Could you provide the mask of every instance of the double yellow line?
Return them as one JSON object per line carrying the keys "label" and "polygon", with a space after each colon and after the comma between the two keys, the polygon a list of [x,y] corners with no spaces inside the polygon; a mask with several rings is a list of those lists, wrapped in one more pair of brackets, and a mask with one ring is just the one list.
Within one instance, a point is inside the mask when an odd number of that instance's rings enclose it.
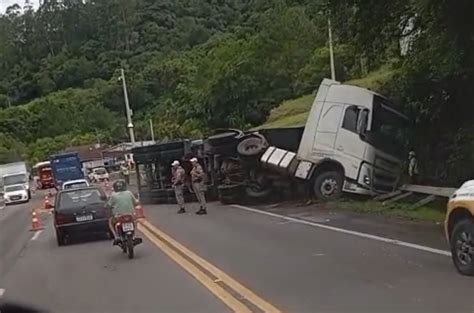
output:
{"label": "double yellow line", "polygon": [[235,312],[249,313],[254,312],[255,307],[258,311],[269,312],[282,312],[268,302],[263,299],[218,268],[199,256],[157,228],[146,220],[140,220],[138,228],[145,236],[173,260],[203,285],[230,308]]}

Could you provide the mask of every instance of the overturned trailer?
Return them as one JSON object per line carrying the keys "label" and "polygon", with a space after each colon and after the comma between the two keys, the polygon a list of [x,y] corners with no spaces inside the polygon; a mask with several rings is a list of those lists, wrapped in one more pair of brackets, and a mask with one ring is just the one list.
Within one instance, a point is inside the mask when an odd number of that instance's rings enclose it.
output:
{"label": "overturned trailer", "polygon": [[305,193],[324,200],[336,199],[343,192],[369,195],[390,192],[396,189],[399,180],[404,149],[402,132],[409,127],[409,121],[404,115],[397,111],[387,99],[367,89],[348,85],[342,85],[337,82],[325,79],[321,84],[310,111],[305,127],[265,129],[247,133],[233,129],[218,130],[204,140],[195,142],[183,141],[150,147],[148,152],[135,149],[134,154],[142,165],[139,171],[147,173],[151,182],[141,187],[147,186],[146,192],[142,193],[146,199],[163,201],[166,196],[172,195],[170,162],[174,159],[182,160],[185,167],[190,156],[197,156],[209,175],[208,188],[210,196],[217,195],[223,203],[239,202],[255,199],[261,200],[269,198],[299,196]]}
{"label": "overturned trailer", "polygon": [[[133,157],[136,165],[137,183],[138,191],[141,202],[145,204],[160,203],[175,203],[174,191],[172,185],[172,179],[171,164],[175,159],[180,161],[187,174],[189,174],[191,167],[189,160],[193,157],[199,157],[201,153],[197,150],[202,146],[202,140],[193,141],[187,140],[178,140],[174,141],[140,147],[132,148]],[[187,179],[184,194],[186,201],[194,200],[194,195],[192,191],[191,184]]]}

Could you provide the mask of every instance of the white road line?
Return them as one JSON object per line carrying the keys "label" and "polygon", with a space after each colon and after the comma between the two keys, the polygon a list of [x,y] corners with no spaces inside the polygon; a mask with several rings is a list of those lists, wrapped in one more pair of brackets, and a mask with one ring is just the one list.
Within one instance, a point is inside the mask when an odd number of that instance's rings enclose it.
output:
{"label": "white road line", "polygon": [[2,288],[0,288],[0,298],[3,296],[6,290]]}
{"label": "white road line", "polygon": [[320,228],[334,231],[351,235],[364,238],[375,240],[400,246],[407,247],[423,251],[445,256],[451,256],[451,253],[448,251],[429,247],[384,237],[369,234],[345,229],[304,220],[273,213],[251,208],[245,206],[239,205],[230,205],[233,207],[251,212],[283,219],[297,223]]}
{"label": "white road line", "polygon": [[34,241],[38,239],[38,238],[42,232],[44,230],[38,230],[40,231],[36,231],[32,238],[30,240]]}

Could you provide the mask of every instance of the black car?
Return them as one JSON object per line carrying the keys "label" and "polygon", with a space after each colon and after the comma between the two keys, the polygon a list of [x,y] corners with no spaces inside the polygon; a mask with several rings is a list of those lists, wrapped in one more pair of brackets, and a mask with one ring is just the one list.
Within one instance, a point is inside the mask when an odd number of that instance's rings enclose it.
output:
{"label": "black car", "polygon": [[63,190],[57,193],[55,202],[54,213],[54,224],[56,232],[57,242],[59,246],[64,245],[67,238],[76,235],[83,235],[96,233],[105,234],[109,233],[108,221],[111,216],[111,209],[106,207],[107,200],[107,196],[101,188],[92,186],[83,188]]}

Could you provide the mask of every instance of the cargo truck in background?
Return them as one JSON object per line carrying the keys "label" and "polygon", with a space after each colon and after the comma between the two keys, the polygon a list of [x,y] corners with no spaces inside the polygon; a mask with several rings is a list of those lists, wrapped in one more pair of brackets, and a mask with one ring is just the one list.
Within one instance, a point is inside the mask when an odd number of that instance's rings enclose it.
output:
{"label": "cargo truck in background", "polygon": [[55,154],[50,156],[50,164],[55,188],[59,191],[62,187],[63,183],[68,181],[82,179],[84,178],[84,174],[82,170],[81,162],[77,152],[72,152],[68,153]]}
{"label": "cargo truck in background", "polygon": [[0,183],[3,191],[5,187],[15,185],[23,185],[28,194],[28,198],[31,198],[31,192],[29,178],[30,177],[29,172],[27,166],[25,162],[16,162],[0,165],[0,179],[1,177]]}
{"label": "cargo truck in background", "polygon": [[48,161],[43,161],[45,162],[40,162],[35,165],[32,169],[33,179],[36,184],[37,188],[37,189],[41,189],[54,188],[54,184],[51,169],[50,162]]}

